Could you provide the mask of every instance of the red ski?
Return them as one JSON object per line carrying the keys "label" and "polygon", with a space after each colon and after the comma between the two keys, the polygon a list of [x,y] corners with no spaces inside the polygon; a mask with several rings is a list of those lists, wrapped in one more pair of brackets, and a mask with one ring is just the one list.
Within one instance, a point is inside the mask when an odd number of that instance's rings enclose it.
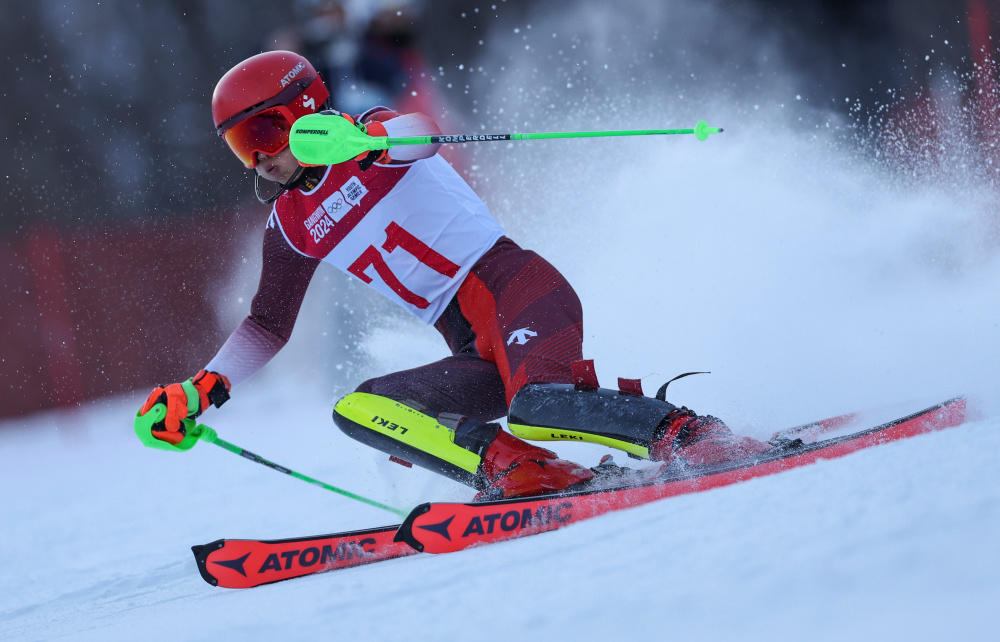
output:
{"label": "red ski", "polygon": [[414,554],[416,550],[408,545],[392,541],[399,525],[318,536],[275,540],[220,540],[207,544],[192,547],[201,575],[210,585],[228,588],[247,588],[310,574],[352,567]]}
{"label": "red ski", "polygon": [[870,447],[928,432],[959,425],[964,421],[966,404],[964,397],[959,397],[905,417],[865,430],[840,437],[776,449],[753,459],[717,465],[684,468],[676,466],[650,467],[637,472],[642,477],[653,476],[636,484],[635,478],[627,479],[628,486],[470,504],[428,503],[416,507],[400,526],[395,538],[422,552],[447,553],[471,547],[548,531],[603,514],[682,494],[698,492],[732,484],[810,464],[820,459],[836,458]]}
{"label": "red ski", "polygon": [[[600,488],[537,497],[464,504],[430,502],[416,507],[401,525],[310,537],[276,540],[220,540],[192,548],[202,577],[211,585],[229,588],[246,588],[301,576],[362,565],[424,552],[442,553],[553,530],[591,517],[677,495],[703,491],[853,453],[859,450],[924,433],[961,425],[965,419],[966,399],[960,396],[903,418],[847,435],[778,449],[756,458],[721,465],[684,468],[660,464],[625,473],[618,480],[608,474],[597,477]],[[777,432],[775,438],[808,440],[847,426],[858,418],[853,413]]]}
{"label": "red ski", "polygon": [[846,428],[861,419],[861,413],[850,413],[801,425],[775,432],[770,439],[775,442],[786,440],[801,439],[805,442],[812,442],[822,435]]}

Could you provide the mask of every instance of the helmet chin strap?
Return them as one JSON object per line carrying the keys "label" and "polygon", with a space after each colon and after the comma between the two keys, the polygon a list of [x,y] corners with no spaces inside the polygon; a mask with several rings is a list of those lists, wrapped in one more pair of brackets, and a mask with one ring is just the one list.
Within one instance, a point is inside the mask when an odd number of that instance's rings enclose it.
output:
{"label": "helmet chin strap", "polygon": [[300,165],[287,182],[279,186],[274,194],[265,198],[262,193],[260,183],[261,178],[259,174],[254,173],[255,189],[255,195],[260,202],[265,205],[271,205],[283,194],[287,191],[296,187],[303,182],[306,177],[307,168]]}

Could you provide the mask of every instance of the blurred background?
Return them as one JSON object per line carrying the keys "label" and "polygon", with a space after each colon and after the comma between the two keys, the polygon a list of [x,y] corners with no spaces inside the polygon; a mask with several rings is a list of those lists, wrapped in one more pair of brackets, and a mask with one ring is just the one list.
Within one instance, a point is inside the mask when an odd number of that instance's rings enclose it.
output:
{"label": "blurred background", "polygon": [[[691,126],[686,122],[666,122],[643,88],[657,87],[677,105],[720,96],[747,111],[793,108],[802,128],[834,129],[845,146],[913,173],[947,171],[950,160],[942,139],[958,131],[977,176],[994,186],[998,78],[994,61],[1000,0],[638,0],[559,2],[536,0],[372,0],[263,2],[258,0],[3,1],[0,25],[1,176],[5,184],[0,217],[0,417],[77,406],[88,399],[140,390],[189,377],[207,361],[246,311],[256,285],[261,229],[269,209],[253,199],[252,179],[215,135],[210,112],[211,93],[218,78],[238,61],[266,49],[292,49],[308,56],[323,75],[340,110],[357,113],[374,104],[431,114],[450,132],[543,131],[572,122],[589,129]],[[313,286],[297,334],[310,334],[284,359],[307,356],[299,374],[322,379],[329,390],[361,380],[367,359],[357,351],[372,318],[396,313],[340,276],[321,271],[324,293]],[[477,150],[461,148],[447,154],[497,212],[512,210],[503,193],[533,178],[477,161]],[[563,169],[572,171],[574,159],[565,157]]]}

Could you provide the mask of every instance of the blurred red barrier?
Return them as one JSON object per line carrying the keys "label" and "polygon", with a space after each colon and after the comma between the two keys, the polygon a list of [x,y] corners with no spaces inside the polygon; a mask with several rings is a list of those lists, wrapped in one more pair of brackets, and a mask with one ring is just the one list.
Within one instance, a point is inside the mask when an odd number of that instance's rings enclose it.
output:
{"label": "blurred red barrier", "polygon": [[215,316],[213,295],[232,273],[229,248],[242,248],[247,230],[232,221],[213,216],[154,223],[129,222],[81,231],[39,226],[25,235],[0,239],[0,288],[4,304],[0,308],[0,416],[11,416],[44,409],[74,405],[86,399],[145,388],[190,376],[207,362],[231,328],[221,329]]}
{"label": "blurred red barrier", "polygon": [[[39,336],[44,357],[43,362],[49,375],[48,391],[54,405],[61,406],[77,404],[84,399],[83,386],[77,349],[76,328],[70,309],[70,297],[67,288],[67,271],[58,236],[49,228],[37,228],[31,232],[25,244],[28,266],[35,295],[36,311],[39,322]],[[15,346],[25,343],[21,340],[9,344]]]}
{"label": "blurred red barrier", "polygon": [[967,0],[967,18],[971,58],[973,62],[973,71],[977,124],[980,130],[981,139],[988,143],[994,142],[1000,130],[998,119],[998,110],[1000,106],[998,95],[1000,91],[996,77],[996,61],[994,57],[995,47],[992,40],[990,11],[986,0]]}

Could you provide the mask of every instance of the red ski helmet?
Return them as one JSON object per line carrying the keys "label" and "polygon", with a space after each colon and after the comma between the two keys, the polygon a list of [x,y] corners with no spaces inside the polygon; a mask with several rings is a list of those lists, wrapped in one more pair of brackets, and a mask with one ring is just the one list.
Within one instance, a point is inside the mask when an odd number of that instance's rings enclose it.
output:
{"label": "red ski helmet", "polygon": [[253,56],[234,66],[217,82],[212,99],[212,113],[217,132],[248,169],[257,165],[256,152],[274,156],[288,145],[291,126],[299,117],[320,111],[331,95],[316,70],[309,61],[300,55],[289,51],[272,51]]}

